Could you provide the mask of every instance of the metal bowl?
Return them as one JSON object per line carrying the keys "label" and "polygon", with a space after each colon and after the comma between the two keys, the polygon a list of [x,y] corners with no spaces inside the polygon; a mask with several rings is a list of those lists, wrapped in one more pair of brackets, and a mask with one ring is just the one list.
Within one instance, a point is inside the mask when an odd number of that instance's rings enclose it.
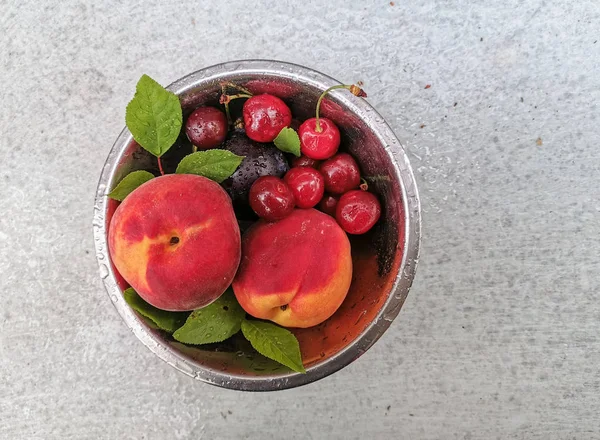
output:
{"label": "metal bowl", "polygon": [[[155,159],[137,146],[128,130],[124,129],[117,139],[104,165],[96,193],[93,226],[100,274],[112,302],[130,329],[157,356],[180,371],[203,382],[238,390],[267,391],[294,387],[318,380],[344,367],[358,358],[384,333],[399,312],[406,298],[414,276],[419,254],[421,220],[419,198],[409,161],[398,140],[383,118],[364,100],[342,90],[331,93],[322,106],[322,114],[336,122],[342,134],[342,149],[350,152],[358,161],[372,191],[379,195],[383,208],[382,218],[374,229],[362,236],[351,237],[354,268],[352,286],[342,306],[331,318],[316,327],[293,330],[299,341],[307,374],[294,373],[282,366],[259,355],[241,338],[207,346],[186,346],[175,341],[171,337],[149,325],[127,305],[121,292],[128,286],[111,263],[107,248],[107,230],[117,203],[105,196],[129,171],[155,168]],[[225,63],[199,70],[171,84],[168,88],[179,96],[184,110],[184,116],[201,104],[217,105],[221,81],[225,80],[247,87],[254,93],[272,93],[286,100],[296,118],[303,119],[312,116],[317,99],[323,90],[340,83],[326,75],[302,66],[274,61],[248,60]],[[183,136],[163,158],[168,172],[173,172],[178,160],[192,150]]]}

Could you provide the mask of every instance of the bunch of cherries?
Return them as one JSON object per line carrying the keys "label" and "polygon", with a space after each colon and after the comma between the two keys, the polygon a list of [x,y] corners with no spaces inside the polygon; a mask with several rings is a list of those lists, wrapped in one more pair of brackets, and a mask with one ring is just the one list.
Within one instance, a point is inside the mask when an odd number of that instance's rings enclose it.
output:
{"label": "bunch of cherries", "polygon": [[[330,119],[318,116],[322,100],[331,90],[345,88],[357,96],[367,96],[360,87],[353,85],[338,85],[328,89],[320,96],[316,106],[316,116],[301,123],[298,130],[300,141],[301,156],[293,160],[291,169],[281,178],[272,175],[262,176],[254,181],[249,192],[249,205],[257,215],[267,221],[278,221],[290,214],[295,207],[305,209],[317,207],[322,211],[334,217],[343,230],[351,234],[364,234],[380,219],[381,207],[377,197],[368,191],[366,183],[361,184],[361,174],[356,160],[348,153],[337,153],[340,146],[340,130]],[[222,96],[221,103],[225,105],[227,115],[213,107],[199,107],[188,117],[185,127],[186,134],[196,149],[207,149],[214,148],[226,140],[228,131],[229,101],[238,98],[248,98],[243,105],[242,114],[246,136],[252,140],[263,143],[273,142],[282,129],[292,124],[292,112],[282,99],[270,94],[252,95],[243,88],[238,87],[243,93]]]}

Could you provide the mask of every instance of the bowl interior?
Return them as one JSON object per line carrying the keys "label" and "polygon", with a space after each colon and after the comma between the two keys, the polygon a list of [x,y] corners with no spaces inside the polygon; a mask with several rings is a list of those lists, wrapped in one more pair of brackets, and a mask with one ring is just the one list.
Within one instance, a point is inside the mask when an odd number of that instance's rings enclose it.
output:
{"label": "bowl interior", "polygon": [[[370,120],[378,115],[358,110],[351,104],[359,100],[343,90],[330,94],[322,106],[322,115],[334,121],[340,129],[342,136],[341,150],[351,153],[357,160],[371,191],[377,194],[382,204],[382,218],[375,228],[363,236],[351,236],[354,270],[351,288],[342,306],[331,318],[318,326],[306,329],[292,329],[299,341],[303,359],[309,375],[319,367],[336,361],[340,354],[357,341],[375,321],[382,319],[382,307],[387,304],[394,290],[402,263],[406,244],[405,235],[406,214],[403,199],[403,184],[388,145],[375,130]],[[264,380],[281,383],[281,379],[297,376],[288,369],[257,354],[242,337],[234,337],[223,343],[200,346],[187,346],[179,343],[163,332],[154,328],[140,317],[131,312],[139,324],[141,330],[151,337],[144,342],[153,341],[151,349],[170,353],[180,369],[188,373],[196,371],[199,379],[225,377],[233,379],[243,379],[241,383]],[[220,73],[207,78],[181,80],[170,88],[180,96],[185,116],[198,106],[205,105],[219,106],[220,81],[226,80],[245,87],[254,93],[269,93],[277,95],[289,105],[295,118],[303,120],[313,115],[317,99],[325,87],[321,82],[273,72],[248,69]],[[155,159],[142,149],[128,136],[115,159],[108,190],[115,186],[123,176],[134,170],[141,169],[157,171]],[[166,173],[173,172],[181,158],[191,152],[191,145],[183,134],[173,148],[162,158]],[[321,376],[340,368],[364,352],[377,338],[379,334],[339,365],[329,368]],[[108,232],[111,216],[118,204],[112,200],[107,200],[104,228]],[[408,288],[395,298],[397,305],[392,312],[392,319],[398,312],[406,296]],[[110,264],[120,291],[129,287]],[[251,385],[236,385],[238,389],[257,389]],[[183,80],[185,86],[177,87]]]}

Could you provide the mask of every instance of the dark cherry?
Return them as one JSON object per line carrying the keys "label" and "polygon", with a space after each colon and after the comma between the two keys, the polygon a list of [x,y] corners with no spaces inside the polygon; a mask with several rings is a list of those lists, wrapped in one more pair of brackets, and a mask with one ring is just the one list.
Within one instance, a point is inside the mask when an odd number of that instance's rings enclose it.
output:
{"label": "dark cherry", "polygon": [[282,129],[289,126],[292,120],[291,110],[281,99],[273,95],[267,94],[252,96],[244,103],[243,110],[243,117],[247,136],[251,139],[260,142],[272,142]]}
{"label": "dark cherry", "polygon": [[360,184],[360,173],[358,165],[352,156],[346,153],[339,153],[321,164],[319,168],[325,180],[325,190],[330,193],[335,194],[342,194],[352,189],[357,188]]}
{"label": "dark cherry", "polygon": [[294,159],[293,159],[292,163],[292,167],[308,167],[317,168],[320,162],[316,160],[310,158],[306,156],[301,156]]}
{"label": "dark cherry", "polygon": [[338,199],[334,196],[330,195],[325,195],[319,203],[319,207],[321,211],[335,218],[336,214],[336,208],[338,203]]}
{"label": "dark cherry", "polygon": [[288,185],[293,195],[297,207],[306,209],[315,207],[324,195],[324,179],[320,172],[313,168],[309,167],[297,167],[289,170],[284,177],[284,180]]}
{"label": "dark cherry", "polygon": [[347,89],[356,96],[367,97],[366,93],[356,85],[336,85],[325,90],[320,96],[317,102],[315,114],[315,118],[307,119],[299,128],[298,133],[301,144],[301,153],[309,157],[318,160],[322,160],[330,158],[337,152],[340,145],[340,132],[337,126],[329,119],[319,117],[320,108],[326,95],[333,90],[338,89]]}
{"label": "dark cherry", "polygon": [[251,207],[258,216],[268,221],[276,221],[282,219],[291,213],[294,208],[294,197],[288,185],[280,178],[273,176],[264,176],[257,179],[251,187],[249,195],[249,202]]}
{"label": "dark cherry", "polygon": [[[299,128],[298,133],[301,144],[301,153],[306,156],[313,159],[320,160],[328,159],[337,152],[340,144],[340,132],[336,125],[330,120],[326,118],[310,118],[303,122]],[[319,125],[317,128],[317,121]]]}
{"label": "dark cherry", "polygon": [[370,230],[379,219],[381,214],[381,206],[376,196],[372,193],[361,190],[352,190],[341,196],[336,208],[336,219],[339,225],[349,234],[363,234]]}
{"label": "dark cherry", "polygon": [[201,107],[193,111],[186,120],[185,131],[187,136],[191,143],[199,149],[203,150],[213,148],[222,143],[226,138],[228,129],[228,125],[226,115],[218,109],[213,107]]}

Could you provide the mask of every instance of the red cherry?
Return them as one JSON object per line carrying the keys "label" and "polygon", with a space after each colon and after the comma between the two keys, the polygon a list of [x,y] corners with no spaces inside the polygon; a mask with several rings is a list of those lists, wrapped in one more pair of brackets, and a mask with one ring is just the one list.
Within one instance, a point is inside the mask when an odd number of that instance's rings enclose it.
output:
{"label": "red cherry", "polygon": [[336,125],[330,120],[326,118],[310,118],[303,122],[298,131],[301,144],[301,153],[310,158],[320,160],[327,159],[334,155],[338,150],[340,143],[340,132]]}
{"label": "red cherry", "polygon": [[297,167],[289,170],[284,177],[284,181],[287,183],[291,190],[297,207],[306,209],[311,208],[317,205],[323,196],[324,192],[324,179],[320,172],[313,168],[307,167]]}
{"label": "red cherry", "polygon": [[315,118],[307,119],[299,128],[298,133],[301,143],[301,152],[306,156],[313,159],[321,160],[330,158],[337,152],[340,144],[340,133],[338,128],[330,119],[324,118],[320,118],[319,114],[321,105],[326,95],[336,89],[347,89],[356,96],[367,97],[366,93],[357,85],[346,85],[340,84],[328,88],[320,95],[316,105]]}
{"label": "red cherry", "polygon": [[222,143],[226,139],[228,127],[226,115],[218,109],[213,107],[201,107],[194,110],[187,119],[185,125],[185,131],[188,138],[193,145],[202,150],[213,148]]}
{"label": "red cherry", "polygon": [[381,214],[381,207],[377,198],[374,194],[360,190],[353,190],[344,194],[340,199],[336,208],[336,219],[339,225],[349,234],[363,234],[370,230],[379,219]]}
{"label": "red cherry", "polygon": [[338,199],[331,195],[325,195],[318,205],[321,211],[335,218],[336,214],[336,208],[338,203]]}
{"label": "red cherry", "polygon": [[327,192],[335,194],[342,194],[352,189],[357,188],[360,184],[360,173],[358,165],[352,156],[346,153],[340,153],[325,161],[321,164],[319,168],[325,180],[325,188]]}
{"label": "red cherry", "polygon": [[273,176],[262,176],[255,181],[250,189],[249,196],[249,204],[258,216],[268,221],[277,221],[287,216],[293,211],[294,205],[294,197],[288,185],[280,178]]}
{"label": "red cherry", "polygon": [[251,139],[258,142],[272,142],[282,129],[289,126],[292,120],[291,110],[281,99],[275,96],[267,94],[252,96],[244,103],[243,110],[243,117],[247,136]]}
{"label": "red cherry", "polygon": [[292,162],[292,167],[308,167],[317,168],[320,162],[316,160],[310,158],[306,156],[299,156],[301,157],[294,158]]}

